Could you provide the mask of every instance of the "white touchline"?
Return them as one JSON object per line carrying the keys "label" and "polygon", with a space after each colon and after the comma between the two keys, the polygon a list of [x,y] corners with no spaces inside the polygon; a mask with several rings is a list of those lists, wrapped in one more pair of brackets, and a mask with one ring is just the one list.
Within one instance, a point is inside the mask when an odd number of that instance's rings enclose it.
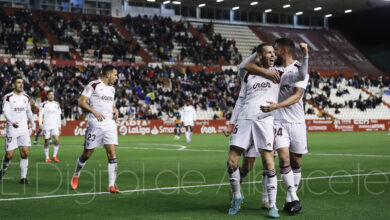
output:
{"label": "white touchline", "polygon": [[[201,185],[183,186],[169,187],[153,188],[145,189],[123,190],[121,192],[122,194],[125,193],[141,192],[156,191],[168,190],[177,189],[202,188],[221,186],[227,186],[231,184],[229,183],[224,183],[220,184],[211,184]],[[0,199],[0,203],[2,201],[15,201],[22,200],[45,199],[52,198],[71,197],[86,196],[90,195],[94,195],[111,194],[108,192],[95,192],[91,193],[81,193],[71,194],[55,195],[41,196],[31,197],[9,198]],[[316,177],[302,178],[302,180],[313,180],[322,179],[341,178],[348,177],[365,176],[388,175],[390,175],[390,172],[381,172],[377,173],[355,174],[346,175],[330,176],[322,176]],[[244,182],[241,184],[249,184],[262,183],[262,181],[254,181],[250,182]],[[282,181],[283,180],[278,180],[278,182]]]}
{"label": "white touchline", "polygon": [[[183,145],[163,144],[152,144],[142,143],[138,143],[133,145],[133,147],[126,147],[118,146],[119,149],[140,150],[152,150],[171,151],[175,151],[179,150],[182,151],[203,152],[212,152],[225,153],[229,151],[225,150],[217,150],[197,149],[190,149]],[[307,156],[332,156],[353,157],[367,157],[386,158],[390,158],[390,155],[375,155],[355,154],[342,154],[322,153],[308,153],[304,155]],[[136,147],[137,145],[150,146],[165,146],[180,147],[175,149],[171,148],[164,148],[144,147]],[[66,145],[68,146],[82,148],[82,145]],[[37,145],[35,146],[39,146],[41,145]]]}

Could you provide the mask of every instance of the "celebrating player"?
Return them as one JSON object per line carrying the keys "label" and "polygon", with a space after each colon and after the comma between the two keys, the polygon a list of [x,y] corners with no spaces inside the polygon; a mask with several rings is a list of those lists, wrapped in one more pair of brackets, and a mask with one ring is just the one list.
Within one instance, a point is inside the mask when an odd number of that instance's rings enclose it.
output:
{"label": "celebrating player", "polygon": [[118,111],[115,106],[114,102],[115,96],[115,89],[113,86],[117,79],[117,69],[111,65],[107,65],[103,67],[101,75],[99,79],[89,83],[84,90],[79,100],[79,106],[89,112],[88,122],[85,137],[84,150],[81,156],[77,160],[75,171],[72,178],[71,185],[72,189],[77,189],[81,170],[85,166],[86,162],[93,153],[95,148],[99,146],[103,142],[108,158],[108,167],[109,187],[108,191],[112,193],[118,193],[120,192],[115,185],[117,170],[116,147],[118,144],[117,126],[115,121],[118,116]]}
{"label": "celebrating player", "polygon": [[191,141],[191,137],[193,130],[194,123],[196,120],[196,112],[193,106],[191,105],[190,104],[190,100],[186,100],[185,104],[180,111],[180,113],[182,117],[184,126],[186,130],[185,135],[186,133],[186,137],[187,143],[190,143]]}
{"label": "celebrating player", "polygon": [[[233,193],[233,200],[231,208],[229,210],[229,214],[233,215],[237,213],[243,200],[240,190],[240,174],[238,170],[238,162],[242,153],[251,147],[256,149],[260,149],[264,169],[264,173],[267,177],[265,181],[267,185],[267,191],[269,198],[270,209],[269,212],[269,217],[278,218],[279,216],[276,206],[276,192],[277,184],[276,173],[274,168],[273,151],[272,147],[274,139],[273,130],[273,114],[262,112],[259,107],[271,100],[277,100],[280,86],[272,81],[263,77],[249,74],[245,69],[247,64],[254,61],[258,57],[263,67],[269,69],[273,64],[276,59],[273,46],[267,43],[257,46],[257,52],[249,57],[240,64],[240,77],[242,84],[239,99],[237,100],[238,110],[233,113],[237,114],[232,117],[235,127],[231,138],[228,163],[228,171]],[[303,80],[307,71],[307,61],[299,73],[287,73],[281,76],[281,84],[291,84]]]}
{"label": "celebrating player", "polygon": [[52,136],[54,138],[53,155],[52,159],[56,162],[59,162],[57,155],[59,148],[59,136],[61,128],[61,111],[60,106],[58,102],[54,101],[54,93],[51,89],[47,94],[48,100],[42,103],[39,113],[39,130],[43,131],[45,141],[44,145],[45,161],[47,162],[51,162],[51,159],[49,157],[49,142]]}
{"label": "celebrating player", "polygon": [[28,152],[30,145],[31,147],[30,134],[28,129],[27,118],[30,122],[34,133],[36,127],[34,122],[30,104],[30,97],[24,93],[24,82],[22,77],[16,77],[12,79],[13,91],[4,96],[3,105],[3,112],[7,122],[5,142],[5,154],[2,160],[2,166],[0,172],[0,180],[3,177],[14,155],[16,148],[19,148],[21,158],[20,162],[21,174],[20,184],[28,184],[27,176],[28,166]]}
{"label": "celebrating player", "polygon": [[[279,103],[269,102],[269,106],[261,106],[262,111],[266,112],[275,111],[274,113],[275,149],[278,151],[280,171],[282,178],[287,188],[293,185],[296,191],[298,188],[301,177],[301,171],[300,167],[302,154],[306,154],[308,152],[307,145],[307,137],[302,97],[307,85],[310,76],[307,73],[304,81],[300,81],[291,86],[289,85],[282,85],[280,89],[278,100]],[[276,41],[276,54],[281,60],[282,65],[278,68],[282,68],[284,72],[298,72],[300,65],[299,61],[293,59],[292,54],[294,50],[294,43],[288,39],[283,38]],[[297,198],[293,198],[291,193],[287,193],[286,202],[283,209],[291,214],[294,214],[300,212],[301,206]]]}

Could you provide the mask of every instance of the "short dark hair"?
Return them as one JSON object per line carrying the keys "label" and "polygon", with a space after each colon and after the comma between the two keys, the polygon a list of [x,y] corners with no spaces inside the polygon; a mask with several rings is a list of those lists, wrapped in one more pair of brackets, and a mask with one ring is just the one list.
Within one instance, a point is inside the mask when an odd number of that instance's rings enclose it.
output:
{"label": "short dark hair", "polygon": [[53,90],[49,90],[48,92],[47,90],[47,94],[51,93],[51,91],[54,95],[54,91]]}
{"label": "short dark hair", "polygon": [[13,85],[16,81],[16,80],[20,79],[23,80],[23,78],[21,76],[17,76],[12,79],[12,83]]}
{"label": "short dark hair", "polygon": [[107,75],[107,73],[117,69],[116,67],[110,64],[106,65],[102,68],[102,75],[105,76]]}
{"label": "short dark hair", "polygon": [[288,38],[280,38],[275,41],[275,45],[277,44],[288,49],[289,54],[293,54],[295,49],[295,46],[294,41]]}
{"label": "short dark hair", "polygon": [[262,54],[264,51],[264,47],[267,46],[273,46],[271,43],[266,42],[259,44],[256,48],[257,53],[258,53]]}

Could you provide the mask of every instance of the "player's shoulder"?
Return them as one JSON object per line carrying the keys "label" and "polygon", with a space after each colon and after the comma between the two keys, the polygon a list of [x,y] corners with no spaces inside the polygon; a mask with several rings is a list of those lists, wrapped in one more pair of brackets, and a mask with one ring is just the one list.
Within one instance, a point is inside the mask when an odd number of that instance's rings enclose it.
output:
{"label": "player's shoulder", "polygon": [[8,94],[4,95],[4,100],[8,102],[9,102],[10,98],[14,95],[13,92],[9,92],[11,93],[6,93]]}
{"label": "player's shoulder", "polygon": [[87,85],[90,86],[95,90],[98,85],[102,83],[100,80],[94,80],[92,81]]}
{"label": "player's shoulder", "polygon": [[44,108],[48,102],[47,99],[46,101],[42,102],[41,107]]}
{"label": "player's shoulder", "polygon": [[302,65],[300,61],[296,60],[295,60],[293,64],[293,66],[299,69],[301,66]]}
{"label": "player's shoulder", "polygon": [[30,100],[30,96],[28,95],[24,92],[22,93],[23,97],[25,97],[29,102]]}

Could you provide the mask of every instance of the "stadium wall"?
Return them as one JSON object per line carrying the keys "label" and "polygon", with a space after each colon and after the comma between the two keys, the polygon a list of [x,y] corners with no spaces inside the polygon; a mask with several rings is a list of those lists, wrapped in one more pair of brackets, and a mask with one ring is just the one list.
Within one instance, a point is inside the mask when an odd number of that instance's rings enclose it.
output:
{"label": "stadium wall", "polygon": [[[365,120],[332,120],[306,120],[306,123],[308,132],[329,132],[352,131],[390,131],[390,120],[372,120],[369,119]],[[145,135],[170,134],[174,134],[175,125],[174,120],[122,120],[118,120],[118,131],[120,135]],[[227,125],[228,120],[200,120],[195,122],[194,131],[195,134],[222,134]],[[61,128],[61,136],[81,136],[85,135],[87,121],[81,120],[70,120]],[[0,121],[0,136],[3,137],[6,135],[6,121]],[[184,128],[181,128],[184,134]]]}

